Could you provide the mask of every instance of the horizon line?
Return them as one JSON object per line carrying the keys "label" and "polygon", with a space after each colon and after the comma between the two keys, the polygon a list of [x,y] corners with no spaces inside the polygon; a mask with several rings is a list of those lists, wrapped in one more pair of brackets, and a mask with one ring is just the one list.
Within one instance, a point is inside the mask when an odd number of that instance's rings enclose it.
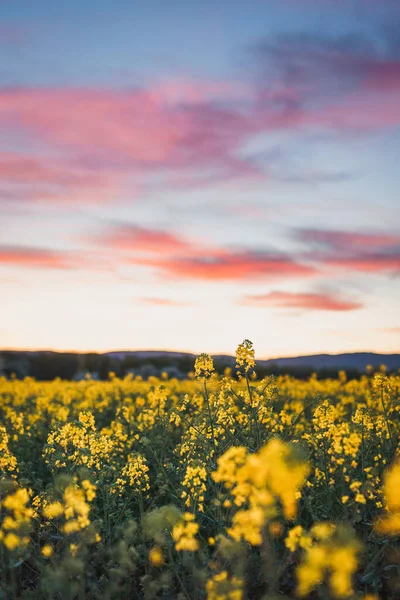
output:
{"label": "horizon line", "polygon": [[[42,352],[61,354],[74,354],[79,355],[96,354],[101,355],[131,353],[163,353],[186,354],[196,357],[202,354],[187,350],[157,349],[138,349],[134,350],[130,349],[110,350],[100,351],[102,350],[73,350],[41,348],[28,349],[26,348],[0,348],[0,353],[5,352],[25,352],[29,353]],[[267,357],[256,357],[256,361],[266,361],[284,359],[310,357],[325,355],[334,356],[360,354],[375,354],[383,356],[400,355],[400,349],[392,352],[382,352],[375,350],[361,349],[363,350],[341,351],[332,353],[325,351],[317,352],[309,354],[301,354],[279,355]],[[216,352],[211,352],[209,356],[225,356],[234,358],[236,353]]]}

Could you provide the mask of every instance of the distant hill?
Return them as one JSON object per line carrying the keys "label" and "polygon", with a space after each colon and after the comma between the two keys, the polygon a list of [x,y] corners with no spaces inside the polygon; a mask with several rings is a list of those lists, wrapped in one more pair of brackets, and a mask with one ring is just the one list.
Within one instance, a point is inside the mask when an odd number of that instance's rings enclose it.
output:
{"label": "distant hill", "polygon": [[[395,370],[400,369],[400,354],[384,354],[368,352],[358,352],[356,353],[328,354],[320,354],[262,360],[257,360],[257,365],[267,367],[274,365],[281,367],[309,367],[317,370],[326,368],[331,369],[356,369],[363,372],[368,364],[376,368],[383,364],[390,370]],[[135,357],[150,361],[154,358],[180,359],[186,357],[195,360],[196,354],[162,351],[116,351],[106,353],[108,356],[120,359],[127,357]],[[235,363],[235,357],[228,355],[214,355],[213,358],[219,362],[225,362],[230,365]]]}
{"label": "distant hill", "polygon": [[[41,380],[49,380],[59,377],[66,379],[80,379],[88,372],[101,379],[106,379],[111,370],[121,377],[130,372],[141,375],[146,378],[152,375],[158,376],[165,371],[172,377],[184,378],[193,368],[196,355],[191,353],[162,351],[116,351],[104,353],[73,353],[46,351],[24,351],[0,350],[0,372],[8,376],[13,372],[20,378],[31,376]],[[352,378],[364,373],[367,365],[377,368],[383,363],[390,372],[400,369],[400,354],[383,354],[367,352],[337,354],[323,354],[263,360],[257,360],[257,373],[261,376],[274,373],[279,374],[287,373],[302,378],[309,377],[312,372],[317,372],[320,377],[333,377],[337,375],[338,370],[345,370]],[[214,355],[214,365],[220,373],[227,367],[235,367],[235,357],[228,355]]]}
{"label": "distant hill", "polygon": [[323,368],[336,369],[356,369],[364,372],[367,365],[371,365],[376,368],[383,364],[390,370],[395,370],[400,369],[400,354],[382,354],[367,352],[358,352],[356,353],[347,353],[334,355],[330,354],[323,354],[284,358],[273,359],[262,362],[266,365],[276,364],[280,367],[303,367],[308,366],[318,370]]}

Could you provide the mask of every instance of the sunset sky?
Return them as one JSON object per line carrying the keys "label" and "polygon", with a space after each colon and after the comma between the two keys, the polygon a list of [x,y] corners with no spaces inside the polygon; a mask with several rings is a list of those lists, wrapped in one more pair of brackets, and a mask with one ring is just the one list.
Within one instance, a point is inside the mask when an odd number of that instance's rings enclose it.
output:
{"label": "sunset sky", "polygon": [[119,0],[109,1],[0,0],[0,348],[80,350],[161,349],[233,353],[240,340],[250,337],[260,358],[316,353],[364,350],[400,352],[400,3],[396,0]]}

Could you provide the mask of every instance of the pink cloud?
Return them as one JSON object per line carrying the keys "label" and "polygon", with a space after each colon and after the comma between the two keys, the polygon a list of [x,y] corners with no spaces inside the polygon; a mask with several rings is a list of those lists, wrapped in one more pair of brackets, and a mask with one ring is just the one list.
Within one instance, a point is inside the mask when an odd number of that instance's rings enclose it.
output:
{"label": "pink cloud", "polygon": [[[288,80],[292,82],[291,98],[285,91],[280,106],[285,106],[284,97],[287,96],[286,111],[277,111],[277,123],[284,127],[326,128],[338,130],[359,131],[372,131],[398,125],[400,121],[400,59],[397,52],[393,47],[393,41],[387,31],[382,31],[380,44],[359,35],[330,36],[318,33],[301,32],[278,36],[274,39],[269,38],[256,45],[255,50],[261,71],[267,74],[270,87],[274,85],[279,89],[279,84]],[[267,109],[266,118],[271,118]]]}
{"label": "pink cloud", "polygon": [[15,185],[35,184],[32,191],[21,189],[21,198],[29,197],[29,192],[35,198],[62,200],[80,196],[83,201],[99,192],[99,197],[116,197],[128,188],[130,195],[143,183],[155,176],[165,179],[171,187],[198,186],[209,180],[213,182],[232,178],[260,176],[260,172],[245,159],[238,158],[236,154],[242,143],[254,129],[255,124],[232,103],[241,103],[241,98],[249,96],[247,90],[242,91],[239,85],[220,82],[191,83],[171,81],[156,85],[151,88],[113,91],[102,89],[58,89],[0,88],[0,126],[6,138],[16,133],[39,147],[50,146],[52,158],[22,155],[2,156],[2,172],[4,179],[1,192],[6,199],[10,192],[16,195]]}
{"label": "pink cloud", "polygon": [[177,137],[177,133],[162,113],[158,102],[145,92],[115,92],[103,90],[69,89],[29,89],[19,88],[2,90],[0,97],[0,120],[7,121],[8,126],[17,125],[22,126],[33,135],[73,150],[97,152],[103,149],[108,151],[115,150],[121,157],[125,155],[138,160],[156,161],[162,160]]}
{"label": "pink cloud", "polygon": [[[4,89],[0,91],[0,121],[6,122],[8,128],[15,126],[22,127],[33,136],[38,137],[69,150],[82,152],[116,161],[124,159],[150,165],[170,163],[177,166],[184,164],[200,151],[201,157],[206,163],[206,157],[200,150],[207,143],[207,147],[228,151],[227,143],[240,140],[248,129],[248,124],[237,112],[221,108],[206,99],[211,84],[205,83],[205,91],[199,86],[188,93],[189,84],[173,85],[173,94],[166,83],[147,90],[114,91],[101,89]],[[226,87],[227,97],[229,101],[230,86],[219,84],[222,90]]]}
{"label": "pink cloud", "polygon": [[[345,75],[351,77],[351,85],[334,94],[321,93],[325,88],[311,66],[310,82],[294,81],[291,86],[284,84],[283,73],[263,84],[251,85],[220,81],[163,80],[144,89],[117,90],[93,88],[0,88],[0,129],[4,141],[15,136],[33,153],[19,152],[0,154],[0,199],[10,202],[14,199],[50,201],[61,203],[75,202],[110,201],[136,197],[152,186],[171,189],[200,188],[222,182],[233,182],[265,179],[267,168],[244,155],[243,148],[253,135],[284,130],[295,130],[301,128],[328,128],[343,131],[372,131],[400,125],[400,60],[353,54],[347,49],[337,52],[319,42],[322,48],[320,52],[312,46],[307,61],[328,73],[331,68],[336,76],[346,64]],[[289,45],[283,56],[292,56],[295,49]],[[279,45],[275,50],[278,54],[283,50]]]}
{"label": "pink cloud", "polygon": [[90,168],[78,163],[54,158],[35,157],[25,154],[0,152],[0,198],[17,200],[30,199],[38,201],[52,200],[56,202],[90,201],[96,202],[114,197],[122,187],[121,182],[121,177],[111,171]]}
{"label": "pink cloud", "polygon": [[196,257],[179,257],[131,259],[134,263],[156,268],[164,276],[169,279],[194,279],[206,281],[235,281],[258,280],[269,281],[279,279],[315,276],[317,272],[315,268],[300,264],[295,262],[288,257],[252,251],[242,251],[216,250],[211,249]]}
{"label": "pink cloud", "polygon": [[241,304],[254,307],[271,307],[269,306],[288,308],[299,308],[307,310],[340,311],[350,311],[362,308],[362,304],[358,302],[348,300],[344,300],[334,295],[329,294],[309,293],[294,293],[288,292],[274,291],[267,294],[246,296],[242,301]]}
{"label": "pink cloud", "polygon": [[288,256],[254,250],[232,250],[205,244],[200,240],[193,240],[173,232],[143,228],[133,225],[112,226],[100,235],[85,239],[99,248],[109,248],[115,252],[115,259],[126,264],[132,264],[154,268],[165,278],[178,280],[191,279],[214,281],[233,281],[306,277],[312,276],[317,272],[316,268],[301,264],[293,260]]}
{"label": "pink cloud", "polygon": [[373,94],[370,89],[366,88],[358,91],[348,96],[340,102],[325,107],[319,110],[302,115],[301,123],[303,126],[324,127],[337,130],[360,131],[365,132],[383,129],[400,125],[400,86],[399,93],[390,95]]}
{"label": "pink cloud", "polygon": [[7,246],[0,246],[0,266],[5,265],[17,267],[32,268],[57,269],[66,269],[71,268],[67,255],[60,252],[45,249]]}
{"label": "pink cloud", "polygon": [[158,306],[163,307],[161,306],[168,307],[178,307],[191,306],[191,303],[183,302],[165,298],[140,298],[139,301],[140,302],[147,305]]}
{"label": "pink cloud", "polygon": [[342,257],[327,257],[324,261],[324,263],[333,267],[346,271],[350,270],[367,273],[400,273],[400,253],[392,255],[380,254],[370,255],[368,254],[356,256]]}
{"label": "pink cloud", "polygon": [[299,231],[299,236],[302,241],[315,245],[322,249],[317,251],[311,251],[305,254],[307,258],[333,268],[346,271],[355,271],[367,273],[400,273],[400,234],[392,232],[352,232],[304,229]]}
{"label": "pink cloud", "polygon": [[250,99],[253,92],[250,86],[244,83],[220,81],[194,81],[182,79],[169,79],[153,84],[150,93],[153,99],[160,104],[168,104],[173,105],[181,103],[188,104],[199,104],[207,102],[211,100],[224,100],[228,99],[231,101],[236,100],[241,101]]}
{"label": "pink cloud", "polygon": [[180,236],[176,233],[153,229],[148,229],[134,225],[121,225],[108,228],[103,234],[89,238],[87,240],[101,247],[106,247],[114,250],[135,253],[178,254],[192,253],[196,251],[196,247],[194,243]]}
{"label": "pink cloud", "polygon": [[77,251],[61,251],[52,249],[44,248],[22,246],[0,245],[0,266],[29,269],[50,269],[73,270],[85,270],[101,272],[110,272],[114,265],[110,264],[108,258],[97,252],[87,251],[83,254]]}
{"label": "pink cloud", "polygon": [[352,251],[366,250],[380,250],[393,246],[400,245],[400,233],[384,232],[367,232],[324,230],[303,229],[299,231],[299,236],[301,240],[308,242],[320,244],[336,250]]}

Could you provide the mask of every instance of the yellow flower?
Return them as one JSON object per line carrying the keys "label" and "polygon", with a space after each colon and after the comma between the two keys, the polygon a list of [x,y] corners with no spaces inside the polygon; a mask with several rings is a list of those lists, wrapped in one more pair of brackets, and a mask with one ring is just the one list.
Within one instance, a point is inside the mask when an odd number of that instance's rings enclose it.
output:
{"label": "yellow flower", "polygon": [[386,470],[384,477],[383,491],[387,509],[387,514],[382,519],[378,520],[375,527],[379,533],[396,536],[400,535],[400,463],[395,463],[393,466]]}
{"label": "yellow flower", "polygon": [[194,515],[190,513],[185,513],[180,521],[172,528],[172,537],[175,543],[175,550],[197,551],[199,548],[199,543],[195,536],[198,533],[199,525],[194,522]]}
{"label": "yellow flower", "polygon": [[196,359],[194,367],[195,369],[195,376],[198,378],[209,378],[214,371],[213,359],[209,354],[203,353]]}
{"label": "yellow flower", "polygon": [[306,596],[327,578],[334,597],[341,598],[349,597],[353,593],[352,586],[352,578],[357,569],[358,563],[357,556],[360,549],[360,545],[350,530],[331,524],[319,524],[311,529],[310,535],[315,537],[314,542],[305,548],[304,557],[296,571],[298,582],[298,592],[300,596]]}
{"label": "yellow flower", "polygon": [[259,545],[262,540],[261,529],[268,520],[277,516],[278,512],[277,500],[279,500],[284,516],[289,519],[295,518],[300,487],[304,484],[305,477],[308,472],[308,466],[297,454],[297,449],[274,438],[256,453],[249,455],[244,447],[230,448],[218,461],[218,470],[211,474],[215,482],[224,482],[234,498],[234,504],[239,507],[247,504],[249,507],[234,514],[232,526],[228,531],[231,536],[237,540],[242,538],[254,545]]}
{"label": "yellow flower", "polygon": [[150,550],[149,555],[149,560],[151,564],[155,567],[161,567],[164,563],[164,558],[162,550],[159,546],[155,546]]}
{"label": "yellow flower", "polygon": [[89,502],[90,502],[95,499],[96,493],[96,486],[92,484],[89,480],[83,480],[82,482],[82,486],[84,489],[86,493],[86,497]]}
{"label": "yellow flower", "polygon": [[25,508],[27,503],[28,503],[29,499],[28,491],[24,488],[20,488],[13,494],[8,495],[4,500],[3,505],[7,510],[12,510],[17,518],[22,518],[25,516],[30,516],[33,510]]}
{"label": "yellow flower", "polygon": [[46,558],[50,558],[51,557],[53,553],[53,549],[51,545],[47,544],[43,546],[41,550],[42,555]]}
{"label": "yellow flower", "polygon": [[20,544],[20,539],[16,534],[12,533],[8,533],[4,538],[4,544],[8,550],[12,551],[16,549]]}
{"label": "yellow flower", "polygon": [[59,502],[58,501],[48,505],[43,508],[43,513],[45,517],[49,519],[53,519],[59,517],[64,513],[64,509],[63,505]]}
{"label": "yellow flower", "polygon": [[242,343],[238,345],[236,352],[236,368],[240,369],[242,368],[246,373],[255,367],[255,354],[252,342],[246,338]]}
{"label": "yellow flower", "polygon": [[285,544],[288,549],[292,552],[296,552],[295,551],[299,546],[299,542],[303,534],[303,530],[302,526],[298,525],[293,528],[289,530],[288,535],[285,540]]}
{"label": "yellow flower", "polygon": [[227,571],[225,570],[214,575],[206,584],[207,600],[242,600],[243,596],[243,580],[236,577],[229,578]]}
{"label": "yellow flower", "polygon": [[400,463],[398,463],[386,471],[384,479],[384,493],[388,509],[392,512],[400,511]]}

